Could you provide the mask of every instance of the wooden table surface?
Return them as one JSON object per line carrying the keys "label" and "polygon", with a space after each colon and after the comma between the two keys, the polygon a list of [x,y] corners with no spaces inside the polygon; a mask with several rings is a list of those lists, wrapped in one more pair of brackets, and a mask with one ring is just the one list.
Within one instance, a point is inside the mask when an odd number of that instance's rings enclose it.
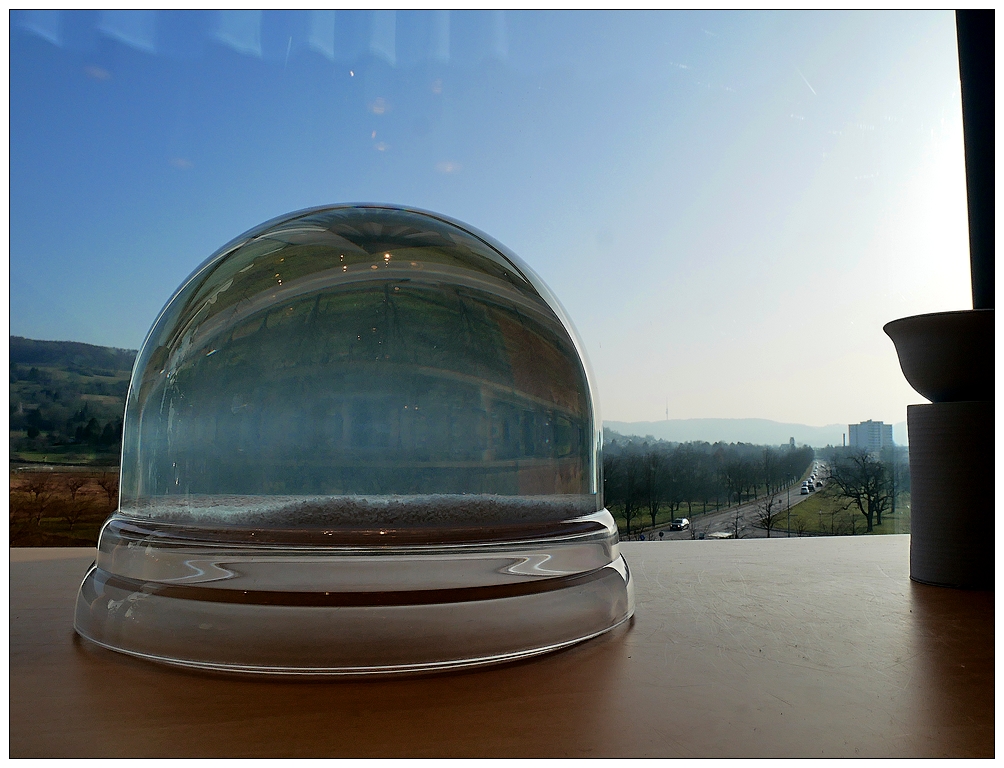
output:
{"label": "wooden table surface", "polygon": [[626,756],[690,757],[695,756],[994,756],[994,593],[958,591],[915,584],[908,579],[909,536],[840,538],[625,543],[622,548],[636,579],[636,615],[631,626],[560,652],[527,661],[467,672],[401,679],[307,682],[224,677],[174,670],[106,651],[76,637],[71,627],[75,592],[94,551],[83,549],[12,549],[10,571],[10,757],[258,756]]}

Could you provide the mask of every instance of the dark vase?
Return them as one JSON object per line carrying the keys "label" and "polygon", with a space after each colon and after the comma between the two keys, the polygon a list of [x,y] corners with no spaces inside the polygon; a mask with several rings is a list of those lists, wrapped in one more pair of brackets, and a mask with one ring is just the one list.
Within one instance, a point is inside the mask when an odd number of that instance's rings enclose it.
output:
{"label": "dark vase", "polygon": [[994,515],[993,502],[994,452],[994,309],[977,309],[913,316],[892,321],[883,328],[895,344],[904,375],[913,388],[932,403],[908,406],[911,480],[911,579],[924,583],[968,589],[994,589]]}

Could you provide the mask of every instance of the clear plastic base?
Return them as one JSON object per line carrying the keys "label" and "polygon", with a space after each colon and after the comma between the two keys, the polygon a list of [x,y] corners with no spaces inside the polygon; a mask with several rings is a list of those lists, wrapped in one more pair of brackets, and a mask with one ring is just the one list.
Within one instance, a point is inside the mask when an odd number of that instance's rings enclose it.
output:
{"label": "clear plastic base", "polygon": [[134,522],[114,518],[102,533],[97,562],[85,577],[76,600],[75,629],[81,636],[104,647],[157,662],[215,671],[269,675],[344,676],[420,673],[506,662],[551,651],[600,635],[627,620],[634,612],[632,580],[604,511],[591,525],[570,526],[573,532],[530,540],[396,548],[267,546],[186,540],[182,531],[137,526]]}

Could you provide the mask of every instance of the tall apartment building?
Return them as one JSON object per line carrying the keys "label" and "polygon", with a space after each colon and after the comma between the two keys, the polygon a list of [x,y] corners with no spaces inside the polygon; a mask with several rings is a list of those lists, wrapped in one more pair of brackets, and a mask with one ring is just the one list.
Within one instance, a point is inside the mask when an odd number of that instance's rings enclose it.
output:
{"label": "tall apartment building", "polygon": [[861,423],[848,425],[849,431],[849,446],[877,452],[882,449],[893,445],[892,430],[892,425],[877,421],[869,420]]}

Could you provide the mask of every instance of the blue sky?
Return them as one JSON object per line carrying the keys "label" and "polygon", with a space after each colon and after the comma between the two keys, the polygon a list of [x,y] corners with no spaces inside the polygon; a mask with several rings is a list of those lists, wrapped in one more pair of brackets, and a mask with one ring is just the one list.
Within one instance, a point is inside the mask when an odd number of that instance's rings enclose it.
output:
{"label": "blue sky", "polygon": [[922,401],[905,383],[882,325],[897,316],[970,307],[960,104],[953,14],[947,12],[667,13],[389,12],[198,12],[12,13],[10,40],[10,333],[136,348],[174,287],[215,249],[244,230],[287,211],[333,202],[376,201],[413,205],[464,220],[513,248],[547,281],[575,321],[595,370],[604,418],[631,421],[672,417],[758,417],[814,424],[904,420],[906,403]]}

